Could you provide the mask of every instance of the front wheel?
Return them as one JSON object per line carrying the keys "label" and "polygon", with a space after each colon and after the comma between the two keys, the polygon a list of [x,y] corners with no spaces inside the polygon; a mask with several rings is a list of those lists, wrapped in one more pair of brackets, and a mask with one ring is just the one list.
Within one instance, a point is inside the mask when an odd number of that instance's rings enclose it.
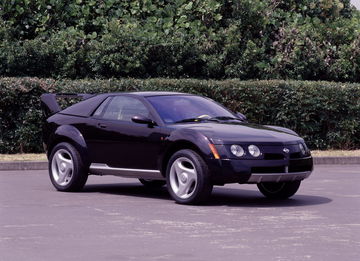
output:
{"label": "front wheel", "polygon": [[177,203],[186,204],[196,204],[205,201],[210,196],[213,186],[210,181],[208,168],[206,164],[199,154],[192,150],[185,149],[177,152],[171,157],[168,163],[166,174],[168,191],[172,197]]}
{"label": "front wheel", "polygon": [[60,191],[78,191],[82,189],[86,182],[88,177],[88,168],[84,164],[79,153],[74,146],[67,142],[63,142],[56,145],[53,149],[51,154],[49,158],[49,171],[50,179],[55,188]]}
{"label": "front wheel", "polygon": [[265,196],[269,198],[276,199],[286,199],[294,195],[300,187],[301,181],[295,181],[291,182],[281,182],[277,183],[273,182],[266,182],[257,184],[259,191]]}

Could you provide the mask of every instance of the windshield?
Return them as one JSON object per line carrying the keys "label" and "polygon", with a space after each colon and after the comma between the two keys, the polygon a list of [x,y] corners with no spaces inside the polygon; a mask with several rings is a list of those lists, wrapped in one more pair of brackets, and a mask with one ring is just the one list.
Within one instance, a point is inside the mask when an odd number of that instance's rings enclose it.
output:
{"label": "windshield", "polygon": [[148,100],[152,105],[165,123],[174,123],[188,120],[189,119],[207,119],[219,117],[229,117],[233,118],[234,116],[231,112],[216,103],[215,102],[200,96],[184,95],[172,95],[170,96],[157,96],[147,97]]}

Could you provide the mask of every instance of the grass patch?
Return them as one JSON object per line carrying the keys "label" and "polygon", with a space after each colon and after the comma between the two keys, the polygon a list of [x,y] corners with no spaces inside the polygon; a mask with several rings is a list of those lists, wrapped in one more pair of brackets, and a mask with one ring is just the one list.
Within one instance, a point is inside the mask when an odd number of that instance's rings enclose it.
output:
{"label": "grass patch", "polygon": [[345,157],[349,157],[360,156],[360,150],[328,150],[324,151],[318,150],[314,150],[313,152],[312,150],[312,155],[316,157],[340,157],[338,156]]}
{"label": "grass patch", "polygon": [[43,161],[47,160],[46,154],[40,153],[42,154],[0,154],[0,161]]}

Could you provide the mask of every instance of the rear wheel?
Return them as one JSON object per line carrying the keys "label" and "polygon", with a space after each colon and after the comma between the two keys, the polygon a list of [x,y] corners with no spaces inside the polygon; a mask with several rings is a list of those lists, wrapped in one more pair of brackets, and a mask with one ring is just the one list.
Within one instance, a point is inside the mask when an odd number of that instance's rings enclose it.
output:
{"label": "rear wheel", "polygon": [[139,180],[145,187],[154,188],[158,188],[164,186],[166,183],[166,181],[162,180],[157,180],[143,179],[139,179]]}
{"label": "rear wheel", "polygon": [[269,198],[278,199],[286,199],[294,195],[300,187],[301,181],[295,181],[291,182],[281,182],[277,183],[273,182],[266,182],[257,184],[258,188],[263,195]]}
{"label": "rear wheel", "polygon": [[88,168],[84,164],[81,158],[79,153],[74,146],[67,142],[63,142],[56,145],[53,149],[49,159],[49,171],[50,179],[55,188],[60,191],[78,191],[82,189],[86,182],[88,177]]}
{"label": "rear wheel", "polygon": [[208,168],[206,164],[199,154],[192,150],[186,149],[177,152],[171,157],[168,163],[166,174],[167,182],[167,187],[170,194],[175,201],[182,204],[193,204],[203,202],[210,196],[213,186],[210,181]]}

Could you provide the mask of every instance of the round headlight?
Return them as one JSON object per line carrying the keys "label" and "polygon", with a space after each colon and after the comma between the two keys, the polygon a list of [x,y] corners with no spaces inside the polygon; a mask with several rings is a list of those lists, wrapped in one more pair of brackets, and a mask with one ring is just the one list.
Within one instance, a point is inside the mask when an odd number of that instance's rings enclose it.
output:
{"label": "round headlight", "polygon": [[245,153],[244,149],[241,146],[237,145],[231,145],[230,150],[231,148],[231,153],[236,156],[239,157],[243,156]]}
{"label": "round headlight", "polygon": [[302,154],[305,155],[306,154],[306,150],[303,144],[301,143],[299,143],[299,148]]}
{"label": "round headlight", "polygon": [[249,145],[248,148],[249,153],[254,157],[259,157],[261,154],[261,152],[259,148],[255,145]]}

